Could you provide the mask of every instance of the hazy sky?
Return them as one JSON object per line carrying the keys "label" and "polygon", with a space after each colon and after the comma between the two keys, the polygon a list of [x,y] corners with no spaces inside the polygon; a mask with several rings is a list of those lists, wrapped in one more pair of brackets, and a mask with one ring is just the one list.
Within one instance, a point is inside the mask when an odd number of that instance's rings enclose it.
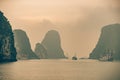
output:
{"label": "hazy sky", "polygon": [[89,54],[94,48],[97,42],[100,35],[100,31],[102,27],[109,24],[118,23],[120,22],[120,15],[119,17],[120,11],[120,0],[0,0],[0,10],[4,12],[5,16],[8,18],[14,30],[15,29],[22,29],[26,31],[30,39],[31,45],[33,50],[34,50],[35,44],[39,42],[41,42],[44,37],[44,36],[48,30],[54,29],[58,31],[59,31],[61,37],[62,47],[65,52],[72,56],[73,55],[76,53],[79,57],[82,57],[90,55]]}

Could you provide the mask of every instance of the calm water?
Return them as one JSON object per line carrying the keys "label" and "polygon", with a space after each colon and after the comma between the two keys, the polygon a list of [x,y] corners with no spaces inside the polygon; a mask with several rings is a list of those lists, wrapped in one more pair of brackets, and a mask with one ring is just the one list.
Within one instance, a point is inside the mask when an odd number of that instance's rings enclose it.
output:
{"label": "calm water", "polygon": [[[8,63],[0,64],[0,80],[107,80],[107,78],[111,78],[109,80],[113,78],[112,76],[115,74],[117,69],[116,64],[119,64],[119,62],[101,62],[93,60],[79,60],[75,61],[69,60],[25,60],[16,62],[10,63]],[[119,78],[115,79],[117,80]],[[115,80],[114,78],[113,80]]]}

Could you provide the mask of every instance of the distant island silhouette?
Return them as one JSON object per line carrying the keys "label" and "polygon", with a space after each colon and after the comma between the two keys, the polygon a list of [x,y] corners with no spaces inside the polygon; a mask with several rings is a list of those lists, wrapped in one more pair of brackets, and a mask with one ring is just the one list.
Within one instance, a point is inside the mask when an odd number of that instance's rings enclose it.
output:
{"label": "distant island silhouette", "polygon": [[[46,58],[51,59],[56,59],[65,58],[64,52],[62,48],[61,47],[61,41],[59,33],[55,30],[51,30],[47,32],[42,42],[40,43],[42,44],[37,44],[35,51],[36,54],[39,55],[41,54],[42,55],[46,56]],[[41,52],[42,49],[43,50],[44,48],[44,51]],[[41,50],[40,49],[41,47]]]}
{"label": "distant island silhouette", "polygon": [[120,60],[120,24],[110,24],[112,25],[108,25],[102,28],[100,37],[98,42],[96,46],[92,52],[90,54],[89,58],[92,59],[98,59],[106,55],[107,55],[107,56],[112,54],[113,59],[116,60]]}
{"label": "distant island silhouette", "polygon": [[20,29],[16,29],[15,31],[14,29],[14,34],[15,38],[14,36],[15,41],[15,45],[17,52],[17,59],[39,59],[37,55],[32,51],[29,39],[25,31],[24,31]]}
{"label": "distant island silhouette", "polygon": [[47,59],[48,58],[47,54],[47,50],[42,44],[38,43],[37,42],[35,49],[35,54],[41,59]]}

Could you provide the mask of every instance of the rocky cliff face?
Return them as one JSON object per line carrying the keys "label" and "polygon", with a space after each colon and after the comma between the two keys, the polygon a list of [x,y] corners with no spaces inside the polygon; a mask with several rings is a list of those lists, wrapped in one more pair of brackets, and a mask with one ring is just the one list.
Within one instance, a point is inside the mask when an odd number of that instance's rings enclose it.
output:
{"label": "rocky cliff face", "polygon": [[17,53],[17,58],[20,59],[38,59],[38,58],[32,50],[31,47],[29,40],[29,38],[27,36],[26,32],[22,30],[18,29],[16,30],[14,30],[15,39],[14,37],[15,41],[15,45],[18,55]]}
{"label": "rocky cliff face", "polygon": [[98,59],[102,56],[100,55],[104,55],[106,52],[110,51],[109,52],[113,53],[113,58],[116,60],[120,60],[120,24],[111,24],[113,25],[108,25],[102,28],[101,34],[98,42],[95,48],[90,55],[90,58],[93,59]]}
{"label": "rocky cliff face", "polygon": [[58,32],[54,30],[50,30],[52,31],[48,31],[48,32],[45,36],[45,37],[42,42],[41,44],[44,46],[47,51],[47,58],[52,59],[65,58],[64,53],[61,47],[61,45],[60,36]]}
{"label": "rocky cliff face", "polygon": [[14,38],[10,23],[9,22],[0,10],[0,62],[7,62],[16,61],[16,53],[17,55],[15,47],[14,46]]}
{"label": "rocky cliff face", "polygon": [[39,43],[37,43],[35,48],[35,52],[37,56],[41,59],[47,59],[47,51],[43,45]]}

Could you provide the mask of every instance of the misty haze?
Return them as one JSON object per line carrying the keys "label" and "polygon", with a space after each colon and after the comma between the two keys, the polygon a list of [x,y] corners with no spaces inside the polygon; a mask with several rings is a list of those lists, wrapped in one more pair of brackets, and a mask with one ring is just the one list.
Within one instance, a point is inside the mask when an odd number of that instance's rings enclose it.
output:
{"label": "misty haze", "polygon": [[120,14],[120,0],[83,0],[43,0],[0,0],[0,80],[120,80],[119,74],[120,72],[119,66],[120,56]]}

